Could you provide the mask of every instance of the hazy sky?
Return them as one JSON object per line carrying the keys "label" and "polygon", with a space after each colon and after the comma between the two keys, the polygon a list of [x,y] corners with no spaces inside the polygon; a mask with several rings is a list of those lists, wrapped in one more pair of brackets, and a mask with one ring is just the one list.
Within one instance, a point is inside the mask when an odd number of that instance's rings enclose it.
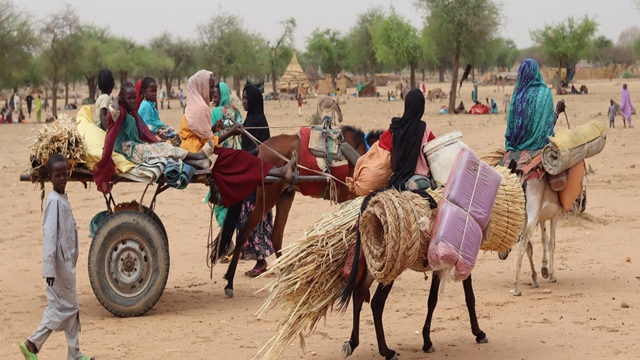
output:
{"label": "hazy sky", "polygon": [[[316,28],[333,28],[346,32],[354,24],[357,15],[372,6],[382,6],[387,9],[393,4],[397,12],[403,15],[418,27],[422,25],[424,14],[413,6],[413,0],[322,0],[318,1],[298,0],[229,0],[225,1],[183,0],[111,0],[107,1],[87,0],[68,0],[62,1],[40,0],[13,0],[17,5],[31,11],[38,19],[61,8],[63,3],[69,3],[77,9],[83,21],[91,22],[97,25],[109,26],[114,33],[132,38],[140,42],[145,42],[165,31],[187,38],[196,38],[196,25],[207,21],[222,8],[227,12],[241,15],[247,28],[261,33],[269,39],[275,39],[281,31],[280,21],[290,17],[296,18],[298,26],[295,36],[297,48],[304,48],[307,36]],[[514,39],[520,48],[531,46],[529,30],[540,28],[546,23],[558,22],[569,16],[580,17],[584,15],[596,16],[599,25],[599,32],[615,41],[622,30],[631,26],[640,25],[640,12],[633,9],[632,0],[503,0],[504,8],[503,35]]]}

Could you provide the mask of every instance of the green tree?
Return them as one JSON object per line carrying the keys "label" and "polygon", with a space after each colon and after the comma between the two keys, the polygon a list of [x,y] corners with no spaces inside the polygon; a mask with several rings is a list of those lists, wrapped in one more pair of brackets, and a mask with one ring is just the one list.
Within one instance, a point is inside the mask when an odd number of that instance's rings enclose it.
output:
{"label": "green tree", "polygon": [[439,83],[445,83],[445,71],[452,66],[451,61],[451,53],[449,48],[441,46],[434,27],[428,24],[423,27],[421,39],[423,50],[423,57],[422,59],[423,67],[430,70],[439,72]]}
{"label": "green tree", "polygon": [[349,49],[349,57],[348,61],[350,70],[356,73],[364,73],[366,80],[369,73],[375,78],[376,68],[378,64],[378,60],[376,56],[376,51],[373,40],[374,32],[375,27],[385,18],[385,11],[380,7],[374,7],[361,14],[359,14],[355,24],[346,36]]}
{"label": "green tree", "polygon": [[121,85],[126,82],[132,77],[135,79],[149,74],[153,67],[154,62],[161,62],[167,59],[162,56],[158,57],[143,46],[138,44],[129,38],[119,37],[112,40],[108,47],[109,55],[105,58],[107,66],[114,74],[114,76],[119,76]]}
{"label": "green tree", "polygon": [[47,76],[50,89],[52,93],[52,109],[54,117],[57,117],[57,101],[59,86],[61,82],[65,81],[67,70],[78,67],[79,59],[77,55],[81,50],[81,30],[79,17],[76,11],[67,4],[62,10],[48,17],[46,22],[42,26],[40,33],[45,42],[45,46],[42,53],[44,72]]}
{"label": "green tree", "polygon": [[259,35],[251,33],[244,29],[241,18],[222,12],[212,18],[208,23],[198,26],[198,34],[201,46],[200,59],[201,63],[215,72],[224,81],[228,75],[233,78],[235,91],[239,94],[241,79],[251,74],[263,74],[266,65],[264,55],[266,48],[266,42]]}
{"label": "green tree", "polygon": [[12,1],[0,1],[0,48],[2,52],[0,58],[0,88],[10,88],[17,92],[17,87],[23,83],[24,79],[28,77],[30,68],[32,65],[32,53],[39,42],[30,24],[29,14],[18,9]]}
{"label": "green tree", "polygon": [[87,83],[89,94],[89,98],[95,99],[97,88],[97,81],[98,71],[109,66],[107,60],[114,48],[114,39],[108,29],[91,25],[82,25],[82,50],[79,69]]}
{"label": "green tree", "polygon": [[159,85],[166,84],[167,93],[171,93],[172,87],[172,83],[176,80],[188,76],[193,68],[196,61],[196,50],[193,44],[186,40],[174,37],[171,33],[166,32],[151,40],[150,47],[152,54],[157,55],[161,55],[164,59],[155,66],[154,72],[159,78]]}
{"label": "green tree", "polygon": [[598,26],[595,20],[586,16],[577,21],[573,17],[569,17],[567,20],[557,24],[548,25],[543,28],[530,33],[533,41],[541,47],[543,52],[551,59],[554,59],[559,68],[566,67],[567,69],[572,68],[588,53]]}
{"label": "green tree", "polygon": [[608,65],[612,62],[604,56],[604,50],[613,46],[613,41],[606,37],[601,35],[593,40],[589,51],[587,55],[588,60],[593,63],[598,62],[601,67]]}
{"label": "green tree", "polygon": [[329,72],[331,76],[332,85],[336,87],[336,79],[338,74],[346,65],[348,53],[347,49],[348,45],[346,40],[339,31],[327,29],[323,30],[316,29],[307,40],[307,50],[313,62],[319,64],[324,72]]}
{"label": "green tree", "polygon": [[507,68],[506,69],[510,72],[515,63],[520,56],[520,52],[517,47],[514,41],[511,39],[498,38],[498,47],[495,66]]}
{"label": "green tree", "polygon": [[286,70],[288,63],[292,59],[293,52],[292,48],[294,39],[294,32],[297,26],[296,22],[294,18],[290,18],[281,22],[283,29],[282,35],[273,43],[269,42],[266,45],[268,49],[269,59],[269,73],[271,78],[273,94],[277,94],[277,80]]}
{"label": "green tree", "polygon": [[380,62],[398,69],[404,68],[408,66],[410,70],[410,84],[411,88],[416,88],[415,71],[422,56],[423,49],[417,29],[392,9],[391,14],[379,23],[375,28],[373,40],[376,56]]}
{"label": "green tree", "polygon": [[453,66],[451,88],[449,102],[449,109],[455,109],[456,91],[460,66],[460,60],[463,50],[467,48],[492,41],[500,27],[501,12],[499,7],[494,0],[415,0],[416,5],[425,10],[427,17],[427,22],[433,33],[432,37],[435,41],[441,52],[451,54],[454,62]]}

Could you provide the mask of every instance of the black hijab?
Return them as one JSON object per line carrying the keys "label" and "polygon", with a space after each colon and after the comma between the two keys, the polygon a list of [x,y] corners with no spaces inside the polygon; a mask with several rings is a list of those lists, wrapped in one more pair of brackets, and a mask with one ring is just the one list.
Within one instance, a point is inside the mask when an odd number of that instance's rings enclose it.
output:
{"label": "black hijab", "polygon": [[406,183],[414,174],[421,150],[422,141],[426,127],[426,123],[420,120],[424,114],[425,104],[424,94],[419,89],[413,89],[406,95],[404,115],[400,118],[393,118],[389,129],[392,134],[392,174],[389,180],[390,185],[397,189],[403,190]]}
{"label": "black hijab", "polygon": [[[270,137],[270,131],[268,128],[269,125],[264,114],[264,103],[262,94],[258,88],[252,85],[246,85],[244,91],[248,105],[248,111],[247,116],[244,122],[244,126],[248,128],[255,127],[262,127],[265,129],[247,129],[247,131],[261,142],[267,141]],[[242,149],[251,153],[256,147],[252,139],[250,139],[246,134],[242,134]]]}

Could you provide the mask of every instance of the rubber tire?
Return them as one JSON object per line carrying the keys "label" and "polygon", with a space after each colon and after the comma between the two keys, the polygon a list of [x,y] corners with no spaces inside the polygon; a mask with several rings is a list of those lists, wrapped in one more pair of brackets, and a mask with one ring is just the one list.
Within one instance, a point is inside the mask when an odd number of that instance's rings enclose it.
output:
{"label": "rubber tire", "polygon": [[[155,305],[162,295],[168,279],[170,264],[170,259],[168,247],[168,241],[160,225],[149,216],[139,211],[123,211],[111,215],[98,230],[90,246],[88,264],[89,279],[94,293],[96,297],[106,310],[119,317],[127,317],[140,316],[146,313]],[[128,298],[116,293],[109,284],[105,268],[106,253],[115,239],[127,233],[134,234],[145,240],[150,252],[154,257],[154,267],[151,273],[152,277],[146,289],[136,296]]]}
{"label": "rubber tire", "polygon": [[147,207],[143,205],[142,204],[143,211],[144,209],[143,214],[144,213],[152,218],[158,225],[162,231],[166,239],[168,240],[168,235],[164,226],[161,220],[155,212],[151,210]]}

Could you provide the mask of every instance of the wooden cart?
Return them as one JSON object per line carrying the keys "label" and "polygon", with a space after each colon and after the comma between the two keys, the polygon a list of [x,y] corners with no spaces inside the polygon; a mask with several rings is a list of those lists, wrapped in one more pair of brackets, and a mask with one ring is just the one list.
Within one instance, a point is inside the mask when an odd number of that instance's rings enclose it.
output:
{"label": "wooden cart", "polygon": [[[104,194],[107,210],[106,218],[98,228],[90,246],[88,262],[88,272],[92,288],[96,297],[107,310],[120,317],[142,316],[155,305],[163,293],[169,274],[170,260],[168,234],[161,220],[154,211],[158,195],[170,188],[162,176],[155,184],[139,183],[146,186],[139,203],[116,203],[112,193]],[[87,183],[94,181],[90,170],[79,168],[73,171],[69,178],[69,182],[82,182],[87,188]],[[19,181],[32,182],[42,182],[47,181],[39,170],[34,170],[30,173],[21,175]],[[211,173],[205,169],[196,172],[189,183],[207,184]],[[296,182],[328,182],[327,178],[323,176],[299,176]],[[145,196],[150,187],[156,187],[148,206],[143,204]],[[136,182],[116,174],[112,181],[113,185],[122,182]],[[265,183],[282,182],[280,178],[267,177]]]}

